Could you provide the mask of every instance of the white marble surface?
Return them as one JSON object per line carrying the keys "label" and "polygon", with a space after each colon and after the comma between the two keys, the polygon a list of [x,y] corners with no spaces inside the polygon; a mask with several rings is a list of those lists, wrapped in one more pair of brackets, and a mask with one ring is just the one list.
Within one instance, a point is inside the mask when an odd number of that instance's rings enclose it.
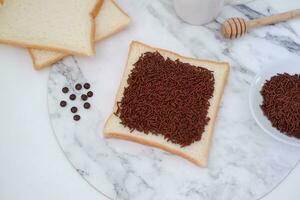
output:
{"label": "white marble surface", "polygon": [[224,0],[224,3],[225,5],[230,4],[243,4],[247,3],[251,1],[254,1],[252,0]]}
{"label": "white marble surface", "polygon": [[[272,26],[253,31],[241,39],[233,41],[224,40],[217,31],[219,26],[219,22],[230,16],[242,16],[248,18],[254,18],[285,10],[273,1],[260,0],[244,5],[226,6],[217,21],[203,27],[192,26],[185,24],[176,17],[170,1],[152,1],[142,0],[128,4],[123,1],[118,1],[132,18],[132,24],[127,30],[98,46],[97,51],[97,57],[87,59],[71,57],[53,67],[50,75],[48,89],[48,98],[50,117],[54,132],[65,154],[77,170],[89,183],[106,196],[113,199],[257,199],[269,192],[293,169],[300,157],[300,149],[281,144],[271,138],[260,130],[250,115],[247,102],[249,85],[256,72],[264,67],[285,59],[300,59],[300,21],[293,21]],[[104,140],[101,136],[104,121],[111,111],[115,93],[120,80],[122,71],[126,61],[128,46],[132,39],[142,41],[151,45],[171,50],[188,56],[229,61],[232,67],[228,83],[226,87],[216,125],[209,160],[208,168],[204,169],[195,166],[174,156],[159,150],[127,142],[112,140]],[[75,124],[69,111],[58,106],[60,100],[65,97],[60,91],[63,86],[79,82],[91,81],[95,95],[92,101],[92,109],[86,112],[81,112],[82,120]],[[290,5],[300,6],[297,0],[289,0]]]}
{"label": "white marble surface", "polygon": [[[106,199],[101,195],[83,179],[70,164],[57,144],[52,130],[50,126],[47,110],[47,84],[49,69],[37,72],[32,69],[32,65],[27,53],[24,49],[15,48],[4,45],[0,45],[0,59],[1,63],[0,72],[0,86],[1,90],[0,107],[1,112],[0,119],[1,124],[0,129],[0,199],[9,200],[41,200],[64,200],[68,199],[77,200],[102,200]],[[286,179],[273,191],[262,200],[280,200],[284,199],[293,200],[299,200],[300,194],[299,186],[300,182],[300,165],[298,165]]]}

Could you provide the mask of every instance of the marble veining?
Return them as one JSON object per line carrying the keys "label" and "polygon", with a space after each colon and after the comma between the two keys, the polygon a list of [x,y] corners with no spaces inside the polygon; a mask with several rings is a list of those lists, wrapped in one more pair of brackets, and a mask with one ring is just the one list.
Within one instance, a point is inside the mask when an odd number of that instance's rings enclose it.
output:
{"label": "marble veining", "polygon": [[[48,97],[49,115],[55,135],[64,153],[79,174],[101,193],[109,199],[128,200],[175,200],[184,199],[251,200],[260,198],[269,192],[283,180],[296,164],[300,157],[300,149],[279,143],[262,131],[255,122],[250,113],[248,106],[248,89],[253,78],[258,71],[277,62],[291,58],[300,60],[300,25],[300,21],[293,21],[270,26],[254,30],[243,37],[232,41],[223,39],[218,30],[221,22],[226,18],[236,16],[251,19],[279,12],[272,0],[262,0],[252,1],[246,4],[226,6],[218,18],[213,22],[204,26],[193,26],[186,24],[177,17],[173,9],[171,0],[142,0],[129,2],[119,0],[118,2],[128,13],[132,19],[132,23],[128,29],[102,42],[97,45],[97,56],[90,58],[68,57],[53,66],[49,77],[48,88]],[[187,56],[224,61],[231,63],[231,70],[221,103],[215,128],[207,168],[200,168],[180,158],[160,150],[129,142],[117,140],[105,140],[102,136],[102,128],[112,109],[114,99],[126,61],[128,49],[131,40],[138,40],[156,47],[165,48]],[[61,88],[65,86],[73,87],[76,82],[86,82],[90,82],[95,95],[90,101],[92,107],[88,110],[84,110],[81,103],[78,99],[64,108],[59,107],[59,101],[69,97],[61,92]],[[74,122],[69,108],[73,105],[79,106],[80,122]],[[287,0],[285,4],[298,2],[296,0]],[[72,90],[76,95],[78,91]]]}

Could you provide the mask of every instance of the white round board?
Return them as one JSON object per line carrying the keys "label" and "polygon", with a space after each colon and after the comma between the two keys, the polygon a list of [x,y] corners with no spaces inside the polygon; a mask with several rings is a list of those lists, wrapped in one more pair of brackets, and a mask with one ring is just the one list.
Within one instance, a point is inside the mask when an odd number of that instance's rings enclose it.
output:
{"label": "white round board", "polygon": [[[300,157],[300,149],[286,144],[282,144],[263,132],[253,119],[247,102],[250,84],[256,73],[266,65],[288,56],[298,56],[297,52],[287,51],[292,43],[282,43],[274,44],[274,37],[266,37],[260,36],[268,34],[268,29],[249,34],[238,41],[232,42],[225,41],[218,32],[218,23],[231,13],[245,17],[254,17],[270,12],[270,6],[263,1],[257,1],[244,5],[226,6],[217,21],[205,26],[197,27],[185,24],[177,18],[172,8],[171,1],[150,1],[142,0],[128,4],[119,2],[132,18],[132,24],[127,30],[97,45],[97,56],[90,58],[69,57],[53,66],[50,73],[48,85],[48,104],[50,121],[55,135],[60,146],[68,159],[81,176],[96,189],[108,198],[122,200],[165,200],[170,199],[241,200],[251,200],[260,198],[268,193],[278,185],[289,173],[295,166]],[[129,44],[133,39],[142,41],[150,45],[171,50],[187,56],[229,61],[232,65],[230,75],[223,95],[214,130],[207,168],[201,168],[181,158],[157,149],[130,142],[112,139],[104,139],[101,134],[106,119],[111,113],[116,93],[126,61]],[[89,101],[92,109],[85,110],[79,97],[82,91],[71,91],[66,95],[61,92],[62,87],[67,86],[71,88],[77,82],[89,82],[94,95]],[[78,106],[81,120],[76,122],[72,119],[73,115],[69,110],[74,105]],[[287,28],[283,26],[276,36],[284,35],[294,37],[291,27]],[[72,102],[67,98],[71,92],[75,92],[77,96],[76,100]],[[68,104],[64,109],[59,106],[60,100],[67,100]],[[268,52],[259,47],[270,48]],[[256,47],[254,52],[253,47],[254,40]]]}

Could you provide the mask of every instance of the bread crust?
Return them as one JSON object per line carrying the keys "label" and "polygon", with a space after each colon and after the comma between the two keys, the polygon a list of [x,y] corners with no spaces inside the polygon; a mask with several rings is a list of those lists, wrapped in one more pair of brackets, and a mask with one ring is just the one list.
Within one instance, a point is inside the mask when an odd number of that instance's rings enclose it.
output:
{"label": "bread crust", "polygon": [[109,132],[111,133],[106,133],[105,132],[104,137],[108,139],[110,138],[127,140],[128,141],[134,142],[152,147],[155,147],[170,153],[174,154],[187,160],[197,165],[198,166],[205,167],[206,165],[206,163],[202,163],[195,159],[189,156],[188,155],[176,150],[160,144],[149,140],[140,138],[132,134],[133,135],[124,135],[119,133],[113,132]]}
{"label": "bread crust", "polygon": [[[74,51],[70,49],[61,48],[52,46],[42,45],[38,45],[30,43],[14,41],[12,40],[6,40],[0,39],[0,43],[5,44],[21,47],[26,48],[30,48],[39,49],[43,50],[56,51],[73,54],[78,55],[87,56],[91,56],[95,54],[94,33],[95,35],[95,13],[99,12],[99,8],[100,9],[103,2],[103,0],[97,0],[92,10],[89,14],[91,21],[91,44],[92,52],[88,53]],[[5,1],[3,0],[2,0],[3,2],[2,3]]]}
{"label": "bread crust", "polygon": [[[51,60],[49,60],[46,62],[42,64],[40,64],[36,63],[36,59],[33,52],[32,53],[32,49],[27,49],[32,61],[34,69],[36,70],[40,70],[44,68],[45,68],[45,67],[57,62],[62,59],[67,55],[65,54],[60,55],[55,58]],[[70,55],[69,53],[68,55]]]}
{"label": "bread crust", "polygon": [[226,83],[230,67],[228,62],[221,62],[191,58],[180,55],[171,51],[159,48],[155,48],[137,41],[132,41],[129,50],[126,65],[122,75],[121,83],[120,84],[117,93],[115,97],[115,102],[113,108],[113,113],[116,111],[117,107],[116,103],[118,98],[124,85],[128,78],[124,78],[127,70],[131,51],[134,45],[137,44],[149,48],[153,51],[166,52],[180,59],[181,58],[188,59],[186,60],[200,61],[213,64],[222,64],[225,69],[225,74],[221,80],[222,86],[218,95],[215,100],[215,107],[210,118],[210,123],[212,123],[208,130],[208,143],[207,147],[203,153],[206,159],[202,162],[195,159],[181,152],[176,150],[160,144],[143,138],[139,138],[139,137],[133,134],[126,136],[120,133],[112,132],[104,132],[107,128],[109,120],[110,120],[113,114],[110,115],[105,124],[103,134],[105,138],[115,138],[127,140],[136,142],[150,146],[159,148],[179,156],[188,160],[199,166],[203,167],[207,166],[208,155],[211,143],[212,133],[214,127],[217,114],[221,98],[224,91],[225,83]]}
{"label": "bread crust", "polygon": [[96,4],[95,4],[94,8],[90,13],[90,14],[92,25],[91,29],[92,29],[90,37],[90,40],[93,53],[92,55],[95,55],[95,41],[96,25],[96,18],[99,12],[104,0],[97,0]]}
{"label": "bread crust", "polygon": [[[104,35],[99,36],[95,35],[95,38],[94,43],[97,42],[101,41],[119,32],[127,27],[130,22],[130,17],[117,5],[115,1],[111,0],[108,1],[110,1],[115,5],[118,10],[128,17],[128,22],[123,24],[116,29]],[[36,58],[35,58],[31,48],[28,48],[28,51],[31,57],[33,65],[36,70],[40,70],[52,64],[53,64],[67,56],[71,55],[73,54],[69,54],[65,53],[64,55],[57,56],[56,58],[51,59],[46,62],[41,64],[37,64],[36,62]],[[95,26],[97,29],[96,25]],[[101,13],[101,10],[100,11]],[[95,21],[96,23],[96,20]],[[95,31],[96,33],[96,30]]]}
{"label": "bread crust", "polygon": [[127,16],[128,20],[128,22],[123,24],[116,29],[110,32],[109,32],[105,35],[97,37],[96,35],[95,39],[97,42],[103,40],[112,35],[119,32],[128,26],[131,20],[130,19],[129,15],[122,10],[117,3],[113,0],[108,0],[112,2],[117,9],[125,15]]}

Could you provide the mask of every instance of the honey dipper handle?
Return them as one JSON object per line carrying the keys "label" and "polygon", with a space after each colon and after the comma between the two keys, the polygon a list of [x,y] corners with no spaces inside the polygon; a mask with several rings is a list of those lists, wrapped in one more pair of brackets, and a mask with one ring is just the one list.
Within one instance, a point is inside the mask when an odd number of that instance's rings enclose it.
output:
{"label": "honey dipper handle", "polygon": [[300,9],[295,9],[297,10],[294,10],[278,14],[262,18],[253,20],[247,21],[247,25],[249,29],[256,27],[262,26],[265,25],[273,24],[277,23],[291,19],[297,18],[300,17]]}

